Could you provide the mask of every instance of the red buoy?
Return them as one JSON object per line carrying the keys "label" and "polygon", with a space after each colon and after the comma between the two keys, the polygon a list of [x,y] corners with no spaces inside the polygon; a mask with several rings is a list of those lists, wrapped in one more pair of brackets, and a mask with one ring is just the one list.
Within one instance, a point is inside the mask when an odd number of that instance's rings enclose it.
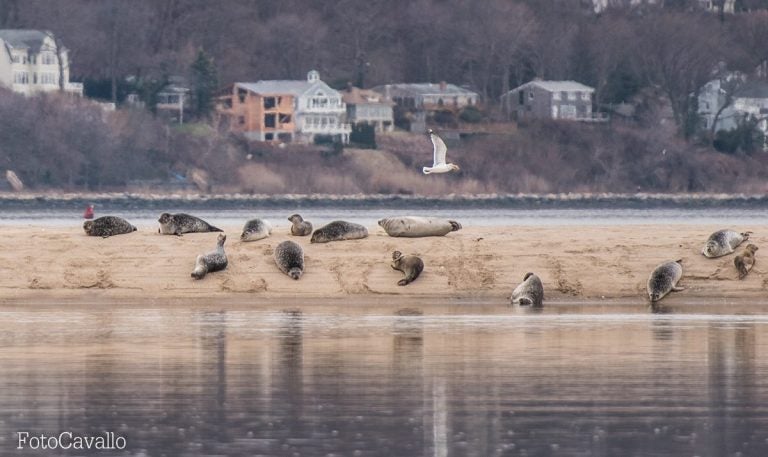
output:
{"label": "red buoy", "polygon": [[91,204],[86,207],[83,217],[85,219],[93,219],[94,217],[94,205]]}

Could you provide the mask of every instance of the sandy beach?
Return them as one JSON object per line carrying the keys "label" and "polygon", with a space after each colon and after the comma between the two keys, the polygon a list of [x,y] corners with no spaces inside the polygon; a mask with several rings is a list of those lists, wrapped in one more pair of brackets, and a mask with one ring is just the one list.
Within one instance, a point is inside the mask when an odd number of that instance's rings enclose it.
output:
{"label": "sandy beach", "polygon": [[[683,258],[685,291],[665,297],[664,303],[714,302],[719,303],[767,303],[768,280],[758,251],[756,267],[745,280],[739,281],[733,263],[734,254],[716,259],[707,259],[699,253],[709,233],[723,227],[684,225],[655,226],[651,225],[596,227],[592,226],[530,227],[468,227],[443,237],[413,239],[389,237],[381,228],[372,225],[368,239],[311,245],[308,237],[290,237],[288,223],[276,227],[271,238],[246,244],[238,239],[242,227],[225,227],[229,268],[198,281],[190,277],[196,255],[212,250],[217,233],[186,234],[181,237],[158,235],[156,226],[140,226],[137,232],[105,239],[86,236],[80,227],[3,226],[0,241],[0,303],[20,305],[38,302],[115,301],[151,304],[182,303],[203,299],[245,301],[294,300],[300,302],[337,299],[387,302],[404,299],[445,301],[460,300],[497,304],[507,303],[512,289],[529,270],[536,273],[543,279],[546,303],[610,300],[645,302],[645,284],[651,270],[662,261]],[[278,271],[272,258],[276,244],[290,238],[305,247],[306,274],[297,282]],[[426,267],[419,279],[405,287],[396,285],[402,274],[389,266],[392,250],[421,255]],[[768,227],[734,227],[755,232],[750,241],[763,247]]]}

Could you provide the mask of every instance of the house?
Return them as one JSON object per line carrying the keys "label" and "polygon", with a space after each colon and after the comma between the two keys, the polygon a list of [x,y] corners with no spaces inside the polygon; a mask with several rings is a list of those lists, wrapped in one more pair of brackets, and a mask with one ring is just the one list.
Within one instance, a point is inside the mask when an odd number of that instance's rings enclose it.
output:
{"label": "house", "polygon": [[708,82],[700,92],[698,99],[698,111],[701,121],[701,127],[715,132],[733,130],[737,128],[741,122],[751,119],[756,121],[756,128],[763,134],[766,141],[764,149],[768,149],[768,83],[761,81],[727,80],[729,79],[721,78]]}
{"label": "house", "polygon": [[177,76],[169,77],[169,82],[158,91],[156,95],[156,103],[155,108],[158,115],[168,119],[183,123],[184,112],[192,109],[191,90],[185,79]]}
{"label": "house", "polygon": [[582,121],[605,121],[605,117],[593,113],[592,104],[593,88],[574,81],[553,81],[533,80],[516,88],[501,97],[502,110],[509,116],[518,120],[534,118],[539,119],[562,119]]}
{"label": "house", "polygon": [[1,29],[0,37],[0,84],[18,93],[26,95],[32,95],[37,93],[59,91],[62,80],[64,92],[82,96],[83,92],[83,83],[74,83],[69,81],[70,69],[67,48],[57,49],[58,45],[52,33],[44,31],[25,29]]}
{"label": "house", "polygon": [[428,83],[412,83],[390,84],[376,86],[372,90],[381,94],[387,99],[392,100],[397,106],[407,109],[430,111],[445,110],[459,110],[464,107],[477,105],[479,100],[479,94],[475,92],[443,81],[438,84]]}
{"label": "house", "polygon": [[319,78],[319,73],[313,70],[308,73],[306,80],[268,80],[251,83],[235,83],[227,89],[226,93],[217,99],[217,110],[228,122],[232,131],[241,132],[248,138],[259,141],[295,141],[310,143],[323,137],[348,144],[351,127],[345,121],[346,107],[339,92],[331,88]]}
{"label": "house", "polygon": [[342,99],[346,105],[347,121],[353,124],[365,124],[373,126],[376,132],[392,131],[394,127],[393,108],[394,103],[390,100],[386,100],[381,94],[372,90],[361,89],[356,87],[351,86],[342,92]]}

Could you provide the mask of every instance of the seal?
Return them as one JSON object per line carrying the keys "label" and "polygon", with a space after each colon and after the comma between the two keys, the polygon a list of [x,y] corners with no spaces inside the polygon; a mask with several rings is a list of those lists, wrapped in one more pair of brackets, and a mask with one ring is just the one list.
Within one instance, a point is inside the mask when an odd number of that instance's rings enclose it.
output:
{"label": "seal", "polygon": [[163,213],[158,220],[160,224],[159,233],[164,234],[170,234],[180,236],[184,233],[199,232],[222,232],[222,230],[209,224],[205,221],[199,218],[183,213],[172,214],[168,213]]}
{"label": "seal", "polygon": [[224,248],[224,244],[226,240],[226,235],[222,233],[217,236],[217,245],[216,249],[203,255],[198,255],[195,262],[195,267],[191,275],[194,279],[202,279],[209,272],[213,272],[222,270],[226,268],[228,264],[228,260]]}
{"label": "seal", "polygon": [[310,221],[305,221],[299,214],[293,214],[287,219],[292,222],[291,230],[291,234],[295,236],[306,236],[312,234],[313,227]]}
{"label": "seal", "polygon": [[669,261],[659,264],[652,272],[649,277],[647,284],[647,292],[652,304],[660,300],[671,291],[680,291],[685,289],[677,286],[678,281],[682,278],[683,271],[681,263],[682,259],[674,261]]}
{"label": "seal", "polygon": [[521,306],[529,306],[538,307],[542,306],[544,292],[542,283],[539,277],[532,272],[528,272],[524,277],[523,282],[514,289],[510,298],[511,304],[517,304]]}
{"label": "seal", "polygon": [[734,259],[734,263],[739,273],[739,279],[744,279],[753,267],[755,262],[755,254],[758,249],[756,245],[749,243]]}
{"label": "seal", "polygon": [[314,231],[311,238],[311,243],[324,243],[334,241],[350,240],[366,238],[368,234],[367,228],[361,225],[344,221],[334,221]]}
{"label": "seal", "polygon": [[389,236],[396,237],[410,237],[414,238],[418,237],[443,236],[450,232],[459,230],[463,227],[457,221],[438,218],[413,216],[401,216],[384,218],[378,221],[378,225],[386,231]]}
{"label": "seal", "polygon": [[391,267],[395,270],[401,271],[405,274],[405,278],[400,280],[397,284],[400,286],[404,286],[414,281],[420,275],[424,268],[424,264],[421,258],[414,255],[404,255],[399,251],[394,251],[392,254],[392,258]]}
{"label": "seal", "polygon": [[278,244],[274,251],[274,259],[280,271],[296,280],[300,279],[304,271],[304,255],[302,247],[298,243],[288,240]]}
{"label": "seal", "polygon": [[272,232],[272,226],[268,221],[256,218],[248,221],[245,224],[240,238],[243,242],[260,240],[269,237]]}
{"label": "seal", "polygon": [[744,241],[748,240],[749,236],[752,232],[741,232],[741,233],[731,230],[726,229],[722,230],[719,230],[711,234],[702,250],[702,254],[709,258],[713,258],[723,256],[731,253]]}
{"label": "seal", "polygon": [[90,236],[100,236],[104,238],[116,235],[130,233],[137,230],[137,228],[121,217],[113,216],[103,216],[93,220],[85,221],[83,225],[83,228],[86,234]]}

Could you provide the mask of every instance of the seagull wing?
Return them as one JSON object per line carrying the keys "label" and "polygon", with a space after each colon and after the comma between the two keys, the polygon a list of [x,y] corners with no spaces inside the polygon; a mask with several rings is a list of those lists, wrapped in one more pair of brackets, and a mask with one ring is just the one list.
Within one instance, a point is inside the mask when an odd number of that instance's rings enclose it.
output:
{"label": "seagull wing", "polygon": [[431,132],[430,137],[433,144],[433,167],[446,163],[446,156],[447,148],[445,144],[442,139],[435,134]]}

